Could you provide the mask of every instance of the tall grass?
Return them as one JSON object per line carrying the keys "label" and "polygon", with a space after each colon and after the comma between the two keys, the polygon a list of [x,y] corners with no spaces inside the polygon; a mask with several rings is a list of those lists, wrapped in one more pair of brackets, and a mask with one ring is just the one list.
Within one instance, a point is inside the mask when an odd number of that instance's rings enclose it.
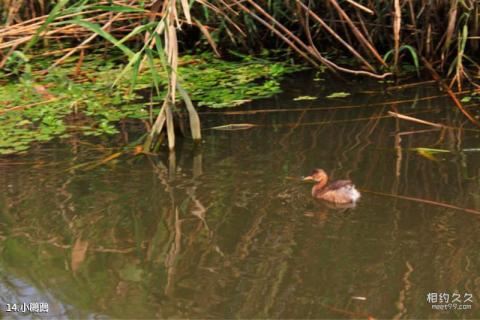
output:
{"label": "tall grass", "polygon": [[[340,0],[313,1],[297,0],[284,1],[276,0],[211,0],[178,0],[173,2],[176,8],[174,12],[175,28],[182,31],[179,35],[180,39],[197,38],[201,35],[207,44],[219,55],[225,54],[229,49],[255,51],[267,49],[288,47],[313,65],[323,65],[341,72],[367,71],[373,76],[383,75],[381,70],[398,72],[401,63],[407,61],[411,63],[423,56],[442,73],[456,76],[456,81],[469,74],[468,70],[478,71],[479,25],[479,2],[472,0],[439,1],[421,0],[368,1]],[[79,17],[85,21],[94,22],[116,34],[136,30],[128,39],[131,43],[139,37],[149,40],[138,28],[144,27],[154,19],[169,17],[170,2],[148,1],[93,1],[5,0],[0,6],[4,25],[0,30],[2,56],[8,55],[8,48],[25,46],[30,47],[35,38],[40,35],[46,39],[89,39],[85,26],[61,23],[68,18]],[[357,63],[357,67],[350,70],[343,68],[331,57],[339,52]],[[383,56],[392,49],[393,57],[390,63],[385,62]],[[190,23],[194,28],[181,28]],[[410,48],[402,54],[402,48]]]}

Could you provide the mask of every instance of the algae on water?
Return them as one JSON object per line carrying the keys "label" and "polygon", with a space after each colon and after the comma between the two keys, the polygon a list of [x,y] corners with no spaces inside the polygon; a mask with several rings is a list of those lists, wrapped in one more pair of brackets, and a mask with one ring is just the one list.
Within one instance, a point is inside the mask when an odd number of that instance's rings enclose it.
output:
{"label": "algae on water", "polygon": [[[122,71],[124,66],[114,61],[105,61],[97,54],[86,57],[80,68],[76,67],[77,61],[73,60],[53,70],[44,76],[35,74],[31,70],[44,69],[48,64],[48,60],[40,60],[36,62],[25,62],[24,70],[18,77],[17,81],[4,81],[0,87],[0,154],[9,154],[25,152],[33,142],[48,141],[56,137],[67,138],[73,132],[81,132],[86,135],[112,135],[118,133],[116,123],[123,119],[148,119],[151,111],[155,116],[159,104],[153,103],[153,110],[149,110],[148,103],[142,93],[149,93],[153,82],[151,73],[148,69],[140,73],[132,89],[129,72],[112,88],[112,83]],[[214,58],[211,54],[187,55],[182,57],[179,64],[179,76],[185,88],[199,107],[221,108],[234,107],[255,99],[266,98],[280,91],[279,81],[284,74],[298,70],[298,67],[283,63],[252,59],[244,59],[240,61],[227,61]],[[161,90],[167,86],[167,74],[162,70],[160,61],[156,61]],[[153,102],[160,102],[163,98],[164,92],[152,97]]]}

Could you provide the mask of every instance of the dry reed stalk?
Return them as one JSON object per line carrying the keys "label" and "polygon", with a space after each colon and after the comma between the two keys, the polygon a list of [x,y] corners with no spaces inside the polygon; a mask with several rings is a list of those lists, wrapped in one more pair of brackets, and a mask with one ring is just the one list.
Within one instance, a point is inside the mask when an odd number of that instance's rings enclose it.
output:
{"label": "dry reed stalk", "polygon": [[189,116],[190,125],[191,133],[193,140],[198,141],[201,139],[201,134],[200,119],[198,113],[195,109],[193,104],[190,98],[187,93],[180,84],[181,83],[177,83],[177,89],[182,97],[185,103]]}
{"label": "dry reed stalk", "polygon": [[391,197],[406,200],[437,206],[455,210],[462,211],[478,215],[480,215],[480,211],[473,209],[468,208],[464,208],[449,204],[435,201],[431,200],[418,198],[407,196],[391,194],[380,192],[363,189],[360,189],[360,191],[377,195]]}
{"label": "dry reed stalk", "polygon": [[[48,71],[57,66],[67,59],[69,57],[75,53],[94,39],[99,35],[97,33],[93,33],[90,37],[85,40],[80,44],[74,48],[73,48],[66,54],[52,64],[53,65],[48,68]],[[108,29],[113,22],[122,16],[123,12],[120,12],[110,19],[107,23],[102,26],[102,30],[104,30]],[[130,5],[136,2],[134,0],[130,2]]]}
{"label": "dry reed stalk", "polygon": [[[172,108],[175,104],[176,98],[175,98],[177,88],[185,102],[189,115],[192,137],[195,141],[199,141],[201,137],[200,121],[197,113],[186,91],[182,88],[177,79],[178,59],[178,42],[176,30],[180,25],[178,14],[176,7],[176,0],[169,0],[164,2],[162,12],[165,16],[165,21],[160,21],[155,31],[157,34],[163,31],[165,44],[164,48],[167,65],[163,66],[166,68],[168,77],[168,85],[167,94],[161,109],[143,146],[143,150],[147,152],[157,145],[159,136],[163,129],[164,125],[166,126],[168,145],[169,149],[173,150],[175,146],[175,138],[173,116]],[[182,6],[183,12],[186,17],[187,23],[191,23],[191,19],[187,2],[182,2]],[[151,43],[145,45],[152,45],[153,39]],[[175,153],[170,153],[171,157]]]}
{"label": "dry reed stalk", "polygon": [[431,122],[408,116],[401,114],[396,112],[388,111],[388,114],[398,119],[400,119],[417,123],[432,126],[437,128],[441,128],[445,127],[444,125]]}
{"label": "dry reed stalk", "polygon": [[394,0],[394,9],[393,20],[394,42],[394,64],[395,72],[398,73],[398,64],[399,54],[400,42],[401,20],[401,13],[400,0]]}
{"label": "dry reed stalk", "polygon": [[429,22],[427,29],[427,35],[425,41],[425,55],[426,57],[430,57],[433,52],[432,33],[432,27],[430,23]]}
{"label": "dry reed stalk", "polygon": [[[475,35],[479,35],[480,33],[480,4],[477,0],[474,4],[473,15],[473,24],[471,28],[471,34]],[[479,41],[480,37],[476,36],[478,37],[469,37],[471,45],[473,50],[478,50],[479,46]]]}
{"label": "dry reed stalk", "polygon": [[[393,29],[393,25],[383,25],[379,23],[371,22],[366,22],[364,21],[365,26],[372,27],[382,28],[387,29]],[[330,22],[336,24],[347,24],[347,22],[343,20],[339,19],[327,18],[323,18],[323,21],[328,22]],[[407,25],[403,25],[402,29],[405,30],[414,32],[416,31],[418,32],[422,30],[416,30],[413,26],[411,26]],[[353,24],[358,25],[361,27],[362,22],[360,21],[352,21]],[[367,35],[365,34],[365,36],[369,36]]]}
{"label": "dry reed stalk", "polygon": [[[306,53],[298,48],[289,38],[293,39],[297,43],[308,53],[318,60],[322,64],[326,66],[332,71],[336,70],[357,75],[365,75],[380,79],[384,78],[391,75],[391,73],[385,73],[381,75],[366,71],[360,70],[354,70],[339,66],[338,65],[322,56],[315,47],[309,47],[301,40],[269,14],[267,13],[252,0],[245,0],[254,6],[260,13],[270,20],[271,25],[259,17],[241,3],[236,3],[240,8],[258,21],[263,24],[287,43],[291,47],[305,58],[316,66],[319,65],[311,59]],[[278,31],[275,27],[276,25],[289,36],[288,37]]]}
{"label": "dry reed stalk", "polygon": [[432,76],[447,93],[457,107],[470,121],[471,122],[478,127],[480,127],[480,123],[466,110],[458,99],[457,99],[455,94],[450,87],[445,84],[438,73],[435,70],[429,62],[423,57],[422,56],[422,60],[424,64],[427,68],[431,74]]}
{"label": "dry reed stalk", "polygon": [[270,28],[272,31],[277,27],[281,29],[287,37],[291,39],[301,46],[304,50],[314,56],[318,61],[322,62],[323,58],[317,51],[310,47],[292,32],[276,19],[268,13],[253,0],[246,0],[246,2],[250,3],[255,9],[268,19],[271,24]]}
{"label": "dry reed stalk", "polygon": [[374,47],[362,34],[351,20],[350,18],[341,7],[337,2],[336,0],[329,0],[329,1],[334,7],[342,18],[346,21],[354,35],[356,36],[362,46],[366,47],[367,51],[368,52],[372,53],[375,58],[385,67],[389,67],[387,65]]}
{"label": "dry reed stalk", "polygon": [[198,27],[207,40],[211,47],[214,52],[215,55],[220,58],[221,56],[220,52],[219,52],[216,44],[207,28],[201,23],[196,19],[194,19],[195,23]]}
{"label": "dry reed stalk", "polygon": [[[145,141],[142,149],[148,152],[155,146],[160,135],[167,120],[167,111],[170,107],[171,99],[172,95],[171,91],[175,91],[175,87],[172,87],[171,75],[172,71],[169,65],[167,65],[167,74],[169,78],[168,84],[167,93],[162,106],[158,115],[152,127],[150,132]],[[171,60],[168,55],[172,53],[168,49],[168,39],[169,25],[173,24],[171,13],[171,6],[170,4],[172,0],[168,0],[163,3],[162,13],[165,14],[166,21],[162,23],[159,23],[157,27],[154,32],[159,34],[164,31],[165,35],[165,41],[167,42],[164,49],[167,57],[168,64]],[[170,136],[170,133],[166,133],[169,135],[169,149],[171,143],[175,143]],[[159,10],[160,6],[154,9]]]}
{"label": "dry reed stalk", "polygon": [[[215,6],[209,2],[202,0],[194,0],[198,3],[202,5],[216,13],[222,17],[231,25],[237,30],[242,37],[247,37],[247,35],[243,29],[236,23],[222,10],[217,6]],[[225,5],[224,6],[227,10],[235,16],[238,16],[238,12],[234,10],[227,4],[222,0],[220,0],[220,2]]]}
{"label": "dry reed stalk", "polygon": [[[17,34],[23,37],[0,44],[0,49],[8,48],[13,45],[17,45],[21,44],[26,43],[32,39],[41,24],[39,24],[29,28],[28,31],[25,27],[22,31],[21,29]],[[48,31],[44,32],[41,36],[43,37],[47,37],[58,34],[67,34],[70,39],[72,34],[76,35],[80,32],[86,32],[84,28],[76,25],[67,25],[65,26]],[[107,17],[110,13],[105,13],[95,17],[85,18],[84,21],[95,22],[103,22],[97,18]],[[107,26],[111,25],[112,19],[108,20],[104,20],[107,22]],[[124,20],[130,19],[133,17],[131,15],[123,19]],[[51,24],[54,26],[57,24],[53,23]],[[114,19],[121,21],[122,19]],[[25,34],[30,34],[26,37]]]}
{"label": "dry reed stalk", "polygon": [[[38,29],[45,21],[48,16],[43,16],[21,22],[17,24],[0,28],[0,33],[4,36],[16,36],[21,35],[28,32],[35,33]],[[79,12],[57,17],[56,20],[60,21],[64,19],[71,18],[77,16],[95,13],[102,12],[99,10],[90,10],[88,11]],[[101,15],[96,17],[98,18],[102,16]],[[53,22],[52,25],[56,25]]]}
{"label": "dry reed stalk", "polygon": [[[300,55],[307,61],[317,67],[321,66],[307,54],[303,51],[286,36],[275,28],[270,24],[239,2],[236,2],[235,5],[239,6],[244,12],[248,13],[251,17],[259,22],[269,29],[274,33],[295,51]],[[335,72],[336,71],[327,65],[331,70]],[[306,52],[311,52],[311,49]],[[303,46],[306,45],[302,42]]]}
{"label": "dry reed stalk", "polygon": [[80,56],[77,62],[75,67],[74,76],[77,77],[81,74],[81,67],[83,64],[85,54],[85,50],[83,49],[84,48],[80,49]]}
{"label": "dry reed stalk", "polygon": [[421,81],[413,83],[405,84],[389,87],[386,88],[387,91],[401,90],[414,87],[423,85],[427,84],[431,84],[437,82],[434,80],[428,80],[424,81]]}
{"label": "dry reed stalk", "polygon": [[[29,32],[35,33],[45,22],[49,15],[43,15],[38,17],[32,18],[28,20],[22,21],[14,25],[10,25],[0,29],[0,34],[3,36],[16,36],[23,35]],[[70,14],[62,15],[55,18],[55,22],[51,23],[52,27],[53,26],[57,25],[60,21],[77,16],[91,14],[103,11],[99,9],[94,9],[92,10],[84,10],[79,12],[75,12]],[[93,17],[85,18],[85,20],[90,21],[109,15],[110,13],[107,12]],[[101,1],[94,4],[96,5],[106,5],[111,3],[107,1]],[[119,5],[126,6],[123,2],[116,1],[114,4]]]}
{"label": "dry reed stalk", "polygon": [[365,58],[358,53],[355,49],[346,42],[327,24],[316,14],[312,11],[299,0],[296,0],[296,3],[300,5],[301,8],[307,12],[309,16],[310,16],[315,20],[329,33],[343,45],[355,56],[369,69],[373,72],[375,72],[375,69],[367,62]]}
{"label": "dry reed stalk", "polygon": [[383,79],[387,77],[392,75],[392,73],[391,72],[387,72],[382,74],[378,74],[366,71],[360,70],[354,70],[339,66],[329,60],[326,60],[326,64],[327,63],[333,68],[339,71],[356,75],[364,75],[372,77],[378,79]]}
{"label": "dry reed stalk", "polygon": [[391,134],[394,135],[403,136],[406,135],[412,135],[421,133],[425,133],[438,132],[438,129],[436,128],[434,129],[425,129],[419,130],[403,131],[396,133]]}
{"label": "dry reed stalk", "polygon": [[414,30],[414,34],[416,42],[416,47],[420,55],[422,52],[421,48],[422,44],[422,43],[419,37],[419,31],[417,27],[417,19],[415,14],[414,7],[412,1],[413,0],[406,0],[408,1],[408,5],[411,23],[412,23]]}
{"label": "dry reed stalk", "polygon": [[371,43],[375,43],[374,42],[366,26],[366,24],[364,20],[362,15],[361,15],[359,10],[356,10],[356,15],[359,22],[361,28],[365,35]]}
{"label": "dry reed stalk", "polygon": [[457,18],[458,4],[458,0],[454,0],[450,2],[451,4],[448,17],[448,26],[445,35],[445,39],[442,58],[442,66],[445,61],[444,58],[446,56],[449,49],[452,38],[455,31],[455,27]]}
{"label": "dry reed stalk", "polygon": [[11,24],[14,20],[15,19],[18,12],[22,6],[24,2],[24,0],[20,0],[16,1],[13,0],[5,6],[9,8],[7,15],[6,22],[6,24],[7,26]]}
{"label": "dry reed stalk", "polygon": [[352,0],[345,0],[349,3],[355,7],[371,15],[372,15],[376,14],[370,9]]}

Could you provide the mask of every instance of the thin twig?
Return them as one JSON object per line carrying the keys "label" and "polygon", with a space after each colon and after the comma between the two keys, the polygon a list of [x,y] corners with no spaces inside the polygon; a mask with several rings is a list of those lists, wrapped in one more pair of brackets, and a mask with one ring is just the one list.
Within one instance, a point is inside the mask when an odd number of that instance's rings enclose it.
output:
{"label": "thin twig", "polygon": [[398,113],[390,111],[387,113],[396,118],[409,121],[427,125],[439,128],[441,128],[445,127],[444,125],[431,122],[423,120],[408,116]]}
{"label": "thin twig", "polygon": [[401,195],[397,195],[374,191],[363,189],[359,189],[363,192],[378,195],[396,198],[406,200],[423,203],[455,210],[462,211],[474,214],[476,215],[480,215],[480,211],[474,209],[468,208],[464,208],[449,204],[426,199],[419,198]]}
{"label": "thin twig", "polygon": [[467,118],[474,124],[478,127],[480,127],[480,123],[467,111],[456,97],[455,93],[452,90],[452,89],[445,84],[438,73],[437,73],[429,62],[423,57],[422,56],[422,60],[424,64],[430,72],[431,73],[433,78],[438,82],[447,93],[453,101],[454,103]]}

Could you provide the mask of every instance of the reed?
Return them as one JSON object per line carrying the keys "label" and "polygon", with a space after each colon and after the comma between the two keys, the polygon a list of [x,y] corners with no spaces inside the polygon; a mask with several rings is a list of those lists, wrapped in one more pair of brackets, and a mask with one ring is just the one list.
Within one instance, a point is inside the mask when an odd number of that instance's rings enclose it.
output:
{"label": "reed", "polygon": [[[383,0],[337,0],[315,1],[293,0],[287,1],[267,0],[192,0],[144,1],[132,0],[98,1],[4,0],[0,5],[1,21],[3,25],[0,29],[0,68],[13,61],[19,52],[32,55],[34,49],[42,48],[42,54],[55,53],[58,58],[50,69],[63,63],[68,57],[101,47],[103,42],[107,41],[124,53],[128,62],[122,77],[132,73],[132,85],[138,73],[148,67],[152,73],[152,86],[158,89],[157,72],[152,60],[159,57],[168,73],[168,94],[144,146],[149,152],[165,129],[170,149],[175,145],[172,109],[178,94],[185,103],[189,116],[192,138],[200,140],[200,121],[187,93],[178,81],[177,66],[178,56],[183,48],[194,39],[201,50],[211,50],[218,56],[226,56],[232,50],[254,53],[264,49],[287,49],[299,58],[316,67],[323,66],[335,72],[381,78],[404,75],[404,64],[414,65],[418,75],[424,66],[430,75],[436,73],[449,78],[449,88],[456,84],[460,91],[465,80],[474,84],[480,70],[478,55],[480,2],[472,0],[439,1]],[[49,50],[51,41],[62,43],[62,50]],[[455,103],[473,123],[472,118],[453,96]],[[340,63],[338,57],[348,57],[349,62]]]}
{"label": "reed", "polygon": [[[191,28],[181,34],[185,37],[201,35],[219,57],[231,49],[248,49],[258,51],[263,48],[281,48],[287,46],[312,65],[323,65],[341,72],[368,70],[372,76],[382,74],[378,70],[391,71],[399,75],[402,63],[409,62],[416,65],[422,56],[442,74],[450,74],[458,85],[465,78],[472,79],[472,72],[478,71],[479,3],[473,0],[455,1],[375,1],[305,1],[301,0],[283,1],[271,1],[199,0],[191,1],[191,8],[185,0],[172,1],[175,5],[174,16],[176,29],[180,30],[182,25],[191,24],[199,31],[194,35]],[[81,39],[89,39],[91,32],[87,27],[71,22],[76,18],[103,26],[114,36],[130,34],[128,41],[135,44],[140,37],[149,40],[139,30],[154,19],[169,18],[166,9],[171,4],[157,1],[91,1],[85,0],[77,2],[65,0],[56,2],[45,0],[32,1],[18,0],[5,0],[0,9],[3,13],[3,25],[0,29],[0,49],[3,56],[9,55],[8,49],[13,48],[23,50],[31,48],[40,36],[45,39],[60,39],[75,44]],[[338,53],[351,58],[352,64],[341,66],[332,58],[326,58]],[[393,59],[388,63],[381,53],[393,52]],[[336,45],[329,53],[321,49],[325,44]],[[183,10],[184,16],[177,15],[177,8]],[[350,70],[356,62],[358,68]],[[27,2],[34,5],[26,6]]]}

